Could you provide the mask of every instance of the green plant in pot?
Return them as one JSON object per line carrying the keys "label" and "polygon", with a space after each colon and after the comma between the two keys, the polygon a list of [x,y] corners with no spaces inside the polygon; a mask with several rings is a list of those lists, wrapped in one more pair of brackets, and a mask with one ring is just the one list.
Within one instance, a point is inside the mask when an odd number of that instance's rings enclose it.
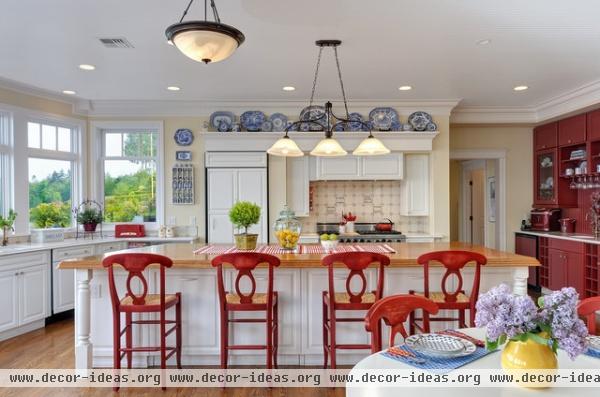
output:
{"label": "green plant in pot", "polygon": [[96,230],[97,225],[103,221],[103,217],[101,212],[97,209],[92,207],[87,207],[77,214],[77,222],[83,225],[84,230],[87,232],[92,232]]}
{"label": "green plant in pot", "polygon": [[10,209],[7,217],[0,215],[0,226],[2,229],[3,233],[2,246],[6,246],[8,243],[8,231],[14,231],[14,227],[13,227],[17,214],[13,209]]}
{"label": "green plant in pot", "polygon": [[235,234],[235,241],[237,249],[246,250],[252,250],[256,248],[258,234],[248,234],[248,227],[258,223],[260,219],[261,209],[257,204],[246,201],[240,201],[235,203],[229,212],[229,217],[232,223],[239,229],[244,229],[244,233]]}
{"label": "green plant in pot", "polygon": [[51,203],[41,203],[37,206],[30,209],[30,220],[35,228],[43,229],[59,227],[60,228],[68,227],[71,222],[71,209],[68,203],[58,202]]}

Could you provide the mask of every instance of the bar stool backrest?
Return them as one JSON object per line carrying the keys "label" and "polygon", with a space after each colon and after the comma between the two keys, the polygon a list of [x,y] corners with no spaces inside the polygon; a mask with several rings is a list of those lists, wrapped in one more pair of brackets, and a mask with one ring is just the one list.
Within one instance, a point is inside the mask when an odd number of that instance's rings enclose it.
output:
{"label": "bar stool backrest", "polygon": [[588,330],[590,335],[596,335],[596,313],[600,311],[600,296],[597,296],[584,299],[578,304],[577,308],[579,316],[586,317]]}

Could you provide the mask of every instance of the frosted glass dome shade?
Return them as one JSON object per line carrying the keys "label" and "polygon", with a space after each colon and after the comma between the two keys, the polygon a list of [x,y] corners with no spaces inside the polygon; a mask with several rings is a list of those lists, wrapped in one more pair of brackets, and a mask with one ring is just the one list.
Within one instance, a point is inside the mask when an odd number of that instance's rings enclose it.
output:
{"label": "frosted glass dome shade", "polygon": [[211,63],[220,61],[227,58],[242,44],[245,39],[244,35],[238,30],[231,26],[219,23],[207,21],[192,21],[171,25],[166,31],[167,39],[172,41],[177,48],[186,56],[198,62]]}
{"label": "frosted glass dome shade", "polygon": [[382,155],[390,153],[390,150],[378,139],[371,135],[369,137],[365,138],[353,152],[353,155],[360,156],[378,155]]}
{"label": "frosted glass dome shade", "polygon": [[333,157],[344,156],[348,154],[339,143],[335,139],[331,138],[326,138],[321,140],[310,153],[310,154],[314,156],[329,157]]}
{"label": "frosted glass dome shade", "polygon": [[284,137],[276,141],[267,151],[268,154],[279,156],[290,157],[300,157],[305,155],[293,140],[287,136]]}

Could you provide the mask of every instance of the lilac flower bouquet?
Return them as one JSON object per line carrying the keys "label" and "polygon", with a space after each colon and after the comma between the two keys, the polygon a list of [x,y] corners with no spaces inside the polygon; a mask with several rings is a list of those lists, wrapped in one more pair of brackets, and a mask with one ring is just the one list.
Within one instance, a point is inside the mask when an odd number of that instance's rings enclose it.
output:
{"label": "lilac flower bouquet", "polygon": [[519,296],[512,294],[509,286],[504,283],[479,296],[476,308],[476,315],[475,322],[478,327],[487,327],[486,344],[487,349],[493,350],[508,340],[525,342],[529,339],[541,344],[548,345],[556,353],[558,348],[564,349],[572,360],[587,349],[586,340],[588,333],[585,323],[577,315],[576,307],[578,298],[578,294],[574,288],[565,288],[540,297],[537,306],[529,296]]}

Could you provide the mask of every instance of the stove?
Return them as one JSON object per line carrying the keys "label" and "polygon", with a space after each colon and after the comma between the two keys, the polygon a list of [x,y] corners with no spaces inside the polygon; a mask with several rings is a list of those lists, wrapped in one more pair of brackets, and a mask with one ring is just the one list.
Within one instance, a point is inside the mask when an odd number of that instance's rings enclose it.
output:
{"label": "stove", "polygon": [[375,230],[375,223],[356,223],[355,226],[356,233],[352,234],[340,235],[337,223],[317,223],[317,232],[319,235],[327,233],[328,234],[338,234],[339,236],[339,241],[343,243],[370,242],[406,242],[406,236],[399,231],[394,230],[385,232]]}

